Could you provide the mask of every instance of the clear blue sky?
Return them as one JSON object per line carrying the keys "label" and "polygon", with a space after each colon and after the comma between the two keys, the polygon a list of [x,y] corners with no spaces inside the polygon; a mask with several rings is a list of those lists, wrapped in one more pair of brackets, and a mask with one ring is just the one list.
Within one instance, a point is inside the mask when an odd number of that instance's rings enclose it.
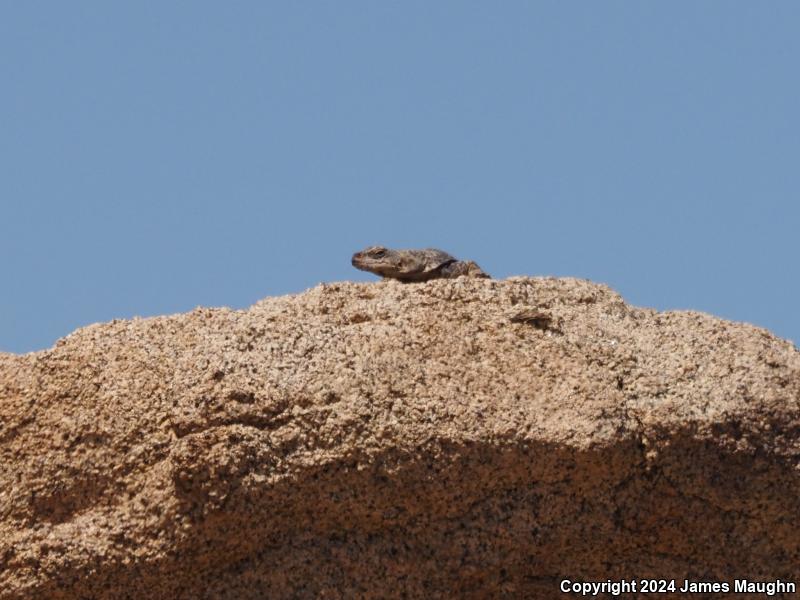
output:
{"label": "clear blue sky", "polygon": [[632,303],[662,309],[691,308],[766,327],[784,337],[800,341],[798,230],[800,226],[800,2],[451,2],[367,0],[346,2],[4,2],[0,17],[0,350],[22,352],[44,348],[78,327],[97,321],[187,311],[198,305],[245,307],[266,296],[298,292],[324,281],[375,279],[349,266],[351,252],[373,243],[399,247],[435,246],[476,261],[497,278],[518,274],[584,277],[611,285]]}

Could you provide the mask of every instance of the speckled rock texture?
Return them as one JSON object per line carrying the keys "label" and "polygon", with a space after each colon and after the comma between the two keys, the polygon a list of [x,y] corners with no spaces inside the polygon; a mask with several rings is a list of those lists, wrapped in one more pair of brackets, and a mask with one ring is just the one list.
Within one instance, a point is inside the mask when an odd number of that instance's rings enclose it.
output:
{"label": "speckled rock texture", "polygon": [[631,307],[607,287],[576,279],[514,278],[503,281],[461,279],[412,284],[394,282],[325,284],[298,295],[265,299],[247,310],[198,309],[186,314],[91,325],[59,341],[52,349],[26,355],[0,354],[0,599],[508,598],[558,598],[560,580],[587,581],[644,577],[730,581],[737,578],[800,580],[800,352],[765,330],[694,312],[661,312]]}

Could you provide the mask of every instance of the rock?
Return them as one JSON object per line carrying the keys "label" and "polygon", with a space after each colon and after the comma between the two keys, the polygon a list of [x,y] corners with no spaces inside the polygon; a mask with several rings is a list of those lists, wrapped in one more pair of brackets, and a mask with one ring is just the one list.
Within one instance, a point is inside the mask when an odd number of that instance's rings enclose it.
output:
{"label": "rock", "polygon": [[[181,315],[105,323],[82,328],[44,352],[0,356],[0,600],[31,598],[418,598],[561,597],[560,582],[651,578],[731,582],[736,578],[797,581],[800,574],[800,352],[764,330],[694,312],[660,312],[628,306],[609,288],[575,279],[461,280],[406,285],[395,282],[325,284],[298,295],[265,299],[247,310],[200,309]],[[546,314],[547,322],[520,319],[520,314]]]}

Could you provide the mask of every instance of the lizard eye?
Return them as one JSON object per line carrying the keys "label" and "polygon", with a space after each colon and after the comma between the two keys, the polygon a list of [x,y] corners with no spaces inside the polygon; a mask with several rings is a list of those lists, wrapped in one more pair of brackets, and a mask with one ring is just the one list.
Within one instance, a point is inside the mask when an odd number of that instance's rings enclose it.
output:
{"label": "lizard eye", "polygon": [[386,252],[384,249],[380,249],[373,252],[372,251],[372,256],[376,258],[381,258],[385,256]]}

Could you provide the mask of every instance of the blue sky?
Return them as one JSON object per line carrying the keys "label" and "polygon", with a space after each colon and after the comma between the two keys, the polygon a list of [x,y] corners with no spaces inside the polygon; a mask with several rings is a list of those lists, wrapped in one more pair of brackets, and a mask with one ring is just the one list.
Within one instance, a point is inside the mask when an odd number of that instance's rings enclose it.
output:
{"label": "blue sky", "polygon": [[351,252],[373,243],[399,247],[435,246],[476,261],[497,278],[518,274],[576,276],[607,283],[634,304],[662,309],[691,308],[766,327],[781,336],[800,341],[798,258],[800,151],[799,2],[373,2],[5,2],[0,10],[0,325],[0,350],[18,352],[41,349],[80,326],[99,321],[186,311],[198,305],[245,307],[266,296],[298,292],[324,281],[375,279],[349,266]]}

